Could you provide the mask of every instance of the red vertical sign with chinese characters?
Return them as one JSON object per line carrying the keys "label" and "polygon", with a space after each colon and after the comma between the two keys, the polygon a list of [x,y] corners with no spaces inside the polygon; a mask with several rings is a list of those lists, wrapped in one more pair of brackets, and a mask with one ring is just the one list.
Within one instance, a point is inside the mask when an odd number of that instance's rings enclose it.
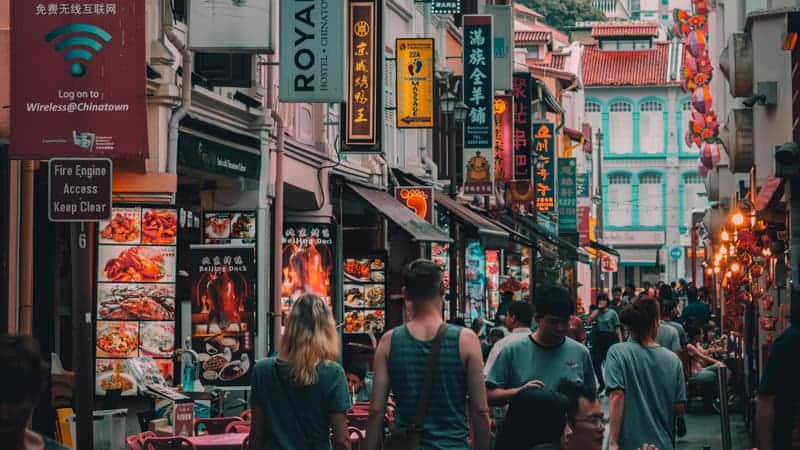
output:
{"label": "red vertical sign with chinese characters", "polygon": [[580,246],[584,247],[589,245],[589,226],[591,210],[590,206],[578,206],[577,208],[579,243]]}
{"label": "red vertical sign with chinese characters", "polygon": [[10,2],[12,27],[11,52],[11,121],[12,137],[9,157],[16,159],[48,159],[54,157],[109,157],[115,159],[141,159],[148,157],[146,114],[145,43],[145,2],[130,0],[108,0],[102,1],[73,0],[68,3],[43,2],[36,0],[15,0]]}
{"label": "red vertical sign with chinese characters", "polygon": [[537,211],[541,213],[547,213],[555,211],[555,172],[556,166],[555,143],[555,135],[554,124],[550,122],[535,122],[532,127],[533,135],[533,151],[534,159],[533,163],[534,173],[535,206]]}
{"label": "red vertical sign with chinese characters", "polygon": [[530,73],[515,73],[513,77],[513,87],[512,91],[514,102],[514,132],[513,136],[514,154],[514,180],[525,181],[531,182],[531,142],[530,135],[531,113],[532,89],[532,79]]}
{"label": "red vertical sign with chinese characters", "polygon": [[494,159],[495,181],[498,182],[510,181],[513,177],[514,168],[513,163],[513,97],[508,95],[500,95],[495,96],[494,109],[494,118],[495,122],[494,133],[495,137],[494,142]]}
{"label": "red vertical sign with chinese characters", "polygon": [[376,55],[382,52],[377,43],[378,34],[376,16],[376,3],[369,1],[354,1],[349,4],[349,24],[348,49],[349,67],[348,90],[345,129],[345,145],[349,151],[362,151],[371,152],[380,150],[378,139],[377,122],[377,96],[380,86],[376,86]]}

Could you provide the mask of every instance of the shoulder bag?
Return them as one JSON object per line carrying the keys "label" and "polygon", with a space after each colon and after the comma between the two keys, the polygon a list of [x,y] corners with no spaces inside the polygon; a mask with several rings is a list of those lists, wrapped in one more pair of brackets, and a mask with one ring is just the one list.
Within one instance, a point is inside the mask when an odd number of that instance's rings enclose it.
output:
{"label": "shoulder bag", "polygon": [[419,450],[422,431],[422,425],[424,421],[429,403],[436,366],[447,324],[443,323],[440,327],[432,344],[432,349],[427,361],[427,365],[416,413],[414,420],[407,428],[395,430],[386,441],[384,445],[384,450]]}

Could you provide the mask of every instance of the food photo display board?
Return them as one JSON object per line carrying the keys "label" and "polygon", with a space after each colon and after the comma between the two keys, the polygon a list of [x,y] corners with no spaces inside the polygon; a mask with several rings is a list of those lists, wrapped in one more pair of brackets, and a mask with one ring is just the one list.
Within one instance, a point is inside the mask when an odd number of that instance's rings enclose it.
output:
{"label": "food photo display board", "polygon": [[250,370],[254,365],[254,341],[256,305],[256,282],[257,276],[254,245],[191,245],[191,264],[190,268],[192,311],[192,347],[197,353],[201,364],[200,377],[203,384],[228,387],[233,386],[248,386],[250,382]]}
{"label": "food photo display board", "polygon": [[172,382],[174,369],[175,331],[175,302],[177,215],[175,208],[138,205],[120,205],[112,208],[111,220],[99,222],[98,231],[98,251],[96,297],[95,362],[96,371],[95,382],[96,394],[105,395],[108,390],[119,389],[124,396],[136,396],[144,387],[138,385],[128,362],[129,358],[146,357],[153,358],[167,382]]}
{"label": "food photo display board", "polygon": [[334,231],[332,225],[323,223],[285,223],[281,250],[283,271],[281,283],[281,292],[282,312],[286,318],[292,306],[299,297],[307,293],[316,295],[323,298],[333,312],[332,295],[332,273],[335,262]]}
{"label": "food photo display board", "polygon": [[385,255],[375,254],[377,255],[351,255],[344,258],[343,274],[344,324],[343,332],[347,335],[372,333],[377,336],[384,332],[385,324],[386,284],[386,260]]}
{"label": "food photo display board", "polygon": [[255,211],[206,211],[203,215],[203,242],[206,244],[255,244],[257,235],[256,219],[257,215]]}

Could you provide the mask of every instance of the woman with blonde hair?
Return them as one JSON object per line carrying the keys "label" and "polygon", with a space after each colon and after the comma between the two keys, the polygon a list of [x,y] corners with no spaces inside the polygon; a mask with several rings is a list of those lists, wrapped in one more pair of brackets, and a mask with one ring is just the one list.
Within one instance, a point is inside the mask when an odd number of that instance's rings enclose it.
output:
{"label": "woman with blonde hair", "polygon": [[251,393],[252,423],[250,434],[250,449],[255,450],[270,449],[293,450],[330,450],[332,441],[334,450],[350,450],[350,444],[347,427],[346,411],[351,407],[347,381],[343,368],[338,362],[340,347],[334,319],[330,310],[322,299],[309,293],[297,299],[290,312],[279,348],[278,355],[258,362],[253,371]]}

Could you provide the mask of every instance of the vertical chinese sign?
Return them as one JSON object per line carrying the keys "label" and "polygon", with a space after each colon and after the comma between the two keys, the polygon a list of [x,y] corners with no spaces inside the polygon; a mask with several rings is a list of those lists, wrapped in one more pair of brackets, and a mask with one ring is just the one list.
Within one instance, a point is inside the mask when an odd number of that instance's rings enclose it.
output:
{"label": "vertical chinese sign", "polygon": [[554,125],[550,122],[535,122],[532,127],[533,133],[533,157],[535,200],[535,206],[537,211],[541,213],[550,213],[555,211],[555,172],[556,166]]}
{"label": "vertical chinese sign", "polygon": [[578,223],[577,225],[579,237],[579,245],[583,247],[588,246],[590,241],[589,236],[590,228],[590,224],[591,206],[577,206],[577,219]]}
{"label": "vertical chinese sign", "polygon": [[413,211],[419,217],[429,223],[433,223],[434,215],[434,202],[433,198],[434,190],[431,186],[414,186],[412,187],[399,187],[395,188],[395,196],[398,201]]}
{"label": "vertical chinese sign", "polygon": [[532,79],[530,73],[515,73],[513,77],[513,87],[512,91],[514,102],[514,133],[513,137],[514,153],[514,180],[523,181],[530,183],[532,175],[531,168],[531,141],[530,137],[531,123]]}
{"label": "vertical chinese sign", "polygon": [[434,79],[434,40],[427,38],[419,38],[417,39],[396,39],[397,59],[396,87],[397,103],[397,128],[433,128],[433,102]]}
{"label": "vertical chinese sign", "polygon": [[464,124],[464,160],[465,167],[464,194],[490,194],[492,190],[493,164],[493,106],[494,98],[493,75],[493,64],[492,15],[463,15],[464,36],[463,55],[464,77],[464,100],[469,109]]}
{"label": "vertical chinese sign", "polygon": [[109,157],[115,159],[142,159],[148,156],[146,112],[145,44],[145,2],[130,0],[106,0],[102,2],[43,2],[36,0],[15,0],[10,2],[12,27],[11,50],[11,102],[12,107],[11,122],[13,137],[9,153],[11,159],[48,159],[54,157]]}
{"label": "vertical chinese sign", "polygon": [[577,213],[576,209],[577,205],[576,190],[576,158],[558,158],[558,205],[559,227],[559,233],[572,234],[577,233]]}
{"label": "vertical chinese sign", "polygon": [[383,53],[378,47],[378,35],[376,15],[377,5],[371,1],[354,1],[349,3],[349,37],[348,48],[349,68],[348,91],[345,126],[345,146],[352,151],[375,152],[380,151],[377,123],[378,92],[381,86],[376,86],[376,56]]}
{"label": "vertical chinese sign", "polygon": [[117,205],[112,210],[112,220],[99,222],[97,262],[96,359],[96,379],[95,393],[104,395],[110,390],[122,390],[122,395],[133,396],[144,390],[144,386],[137,386],[129,358],[152,357],[165,379],[171,381],[173,374],[173,360],[175,345],[175,318],[176,248],[178,224],[176,209],[135,205],[125,206]]}
{"label": "vertical chinese sign", "polygon": [[494,109],[494,173],[496,182],[509,181],[513,178],[513,101],[512,96],[504,95],[495,96]]}

